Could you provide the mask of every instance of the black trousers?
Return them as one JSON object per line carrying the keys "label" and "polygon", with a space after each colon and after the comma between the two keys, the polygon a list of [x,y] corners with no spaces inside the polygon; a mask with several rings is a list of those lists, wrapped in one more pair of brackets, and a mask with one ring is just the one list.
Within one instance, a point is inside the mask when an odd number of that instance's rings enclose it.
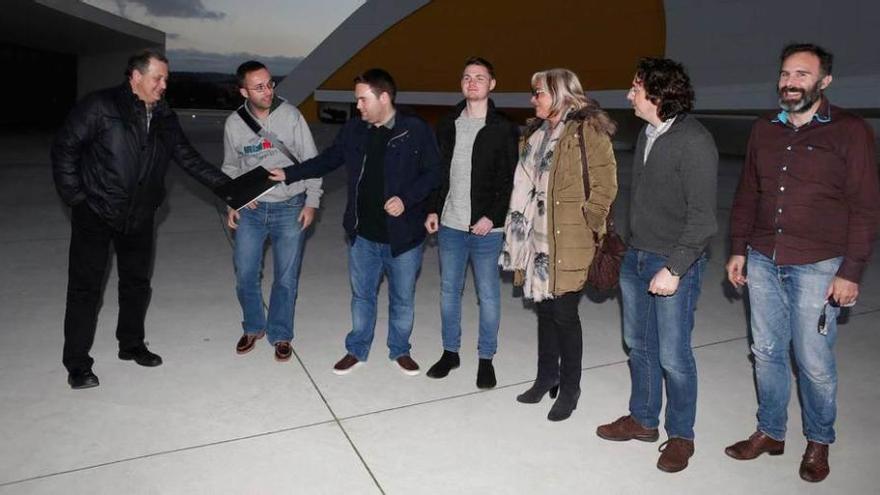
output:
{"label": "black trousers", "polygon": [[577,308],[581,297],[580,291],[557,296],[553,299],[543,301],[536,303],[538,319],[538,371],[535,383],[548,386],[559,382],[561,393],[572,394],[580,390],[580,383],[582,367],[582,329]]}
{"label": "black trousers", "polygon": [[116,334],[120,349],[127,350],[134,349],[144,345],[144,321],[151,294],[150,279],[154,245],[153,222],[152,218],[136,231],[124,233],[115,230],[98,217],[84,202],[72,208],[71,217],[72,228],[69,255],[69,271],[64,328],[64,338],[63,363],[69,372],[90,369],[94,360],[88,355],[94,340],[103,286],[109,267],[110,244],[115,248],[119,278],[118,287],[119,310]]}

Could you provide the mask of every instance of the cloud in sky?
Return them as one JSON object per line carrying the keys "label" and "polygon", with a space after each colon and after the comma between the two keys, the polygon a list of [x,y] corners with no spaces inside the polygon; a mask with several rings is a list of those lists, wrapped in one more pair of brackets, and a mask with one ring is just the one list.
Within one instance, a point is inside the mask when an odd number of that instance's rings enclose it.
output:
{"label": "cloud in sky", "polygon": [[181,49],[179,50],[168,50],[166,54],[168,56],[172,71],[197,72],[211,72],[233,74],[238,66],[243,62],[249,60],[258,60],[265,64],[274,76],[285,76],[301,61],[303,57],[269,56],[263,56],[250,53],[235,53],[229,54],[205,52],[189,49]]}
{"label": "cloud in sky", "polygon": [[203,5],[202,0],[115,0],[120,12],[125,16],[126,7],[132,4],[141,6],[145,9],[147,14],[157,17],[188,18],[214,20],[224,19],[227,15],[223,12],[209,10]]}
{"label": "cloud in sky", "polygon": [[292,66],[291,61],[308,54],[355,10],[363,4],[363,0],[96,0],[80,0],[90,5],[168,33],[166,48],[170,50],[195,50],[210,54],[242,53],[281,56],[282,67]]}

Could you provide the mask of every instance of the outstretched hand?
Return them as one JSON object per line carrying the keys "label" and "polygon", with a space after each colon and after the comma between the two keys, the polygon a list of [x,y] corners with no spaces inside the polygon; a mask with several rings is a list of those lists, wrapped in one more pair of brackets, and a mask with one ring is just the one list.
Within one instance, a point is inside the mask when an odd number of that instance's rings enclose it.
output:
{"label": "outstretched hand", "polygon": [[276,168],[278,169],[273,169],[269,171],[269,179],[278,182],[284,182],[286,179],[286,174],[282,168]]}

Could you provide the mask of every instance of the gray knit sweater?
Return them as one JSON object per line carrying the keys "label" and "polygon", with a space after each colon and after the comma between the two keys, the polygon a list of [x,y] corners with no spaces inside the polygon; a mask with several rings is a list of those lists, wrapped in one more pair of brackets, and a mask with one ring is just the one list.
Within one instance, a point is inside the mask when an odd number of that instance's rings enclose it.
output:
{"label": "gray knit sweater", "polygon": [[629,218],[630,229],[628,243],[631,247],[669,257],[667,264],[676,273],[683,274],[700,255],[717,229],[716,218],[716,204],[718,153],[712,136],[695,117],[680,113],[671,127],[655,141],[646,160],[644,158],[646,139],[644,129],[639,134],[634,157]]}

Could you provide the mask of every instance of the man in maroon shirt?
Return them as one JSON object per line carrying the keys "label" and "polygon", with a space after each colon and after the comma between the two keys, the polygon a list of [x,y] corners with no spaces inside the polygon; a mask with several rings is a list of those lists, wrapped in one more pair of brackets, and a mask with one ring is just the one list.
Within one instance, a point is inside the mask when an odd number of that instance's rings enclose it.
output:
{"label": "man in maroon shirt", "polygon": [[800,475],[805,481],[819,482],[829,474],[828,445],[835,441],[837,374],[833,350],[840,307],[854,305],[858,297],[861,276],[869,261],[880,215],[880,193],[872,130],[864,120],[830,104],[823,93],[832,80],[832,54],[813,44],[792,44],[783,49],[778,86],[780,112],[774,116],[758,119],[752,129],[745,163],[732,207],[730,224],[732,253],[726,267],[728,279],[736,287],[748,286],[758,400],[758,429],[750,438],[727,447],[726,454],[738,460],[751,460],[763,453],[783,454],[790,386],[789,353],[792,346],[797,364],[804,433],[809,441],[800,466]]}

